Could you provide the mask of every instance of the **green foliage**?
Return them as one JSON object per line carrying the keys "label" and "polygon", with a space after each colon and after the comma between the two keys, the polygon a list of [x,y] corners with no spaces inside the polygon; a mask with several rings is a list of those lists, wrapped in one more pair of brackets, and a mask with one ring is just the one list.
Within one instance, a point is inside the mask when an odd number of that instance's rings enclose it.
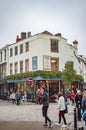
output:
{"label": "green foliage", "polygon": [[83,82],[84,80],[82,76],[78,74],[76,74],[75,79],[77,81]]}
{"label": "green foliage", "polygon": [[70,87],[72,82],[76,81],[75,80],[76,72],[73,67],[73,63],[69,61],[70,62],[66,62],[64,70],[63,69],[62,79],[65,86]]}
{"label": "green foliage", "polygon": [[72,83],[75,81],[80,81],[80,82],[84,81],[83,77],[81,75],[77,74],[76,73],[76,72],[73,67],[73,62],[68,61],[67,63],[66,61],[65,67],[64,71],[63,69],[62,80],[64,85],[70,88]]}
{"label": "green foliage", "polygon": [[27,78],[30,77],[35,77],[40,75],[41,76],[44,78],[61,78],[62,74],[63,73],[59,71],[59,72],[45,71],[36,71],[34,72],[29,72],[17,74],[11,75],[6,77],[8,80],[13,79]]}

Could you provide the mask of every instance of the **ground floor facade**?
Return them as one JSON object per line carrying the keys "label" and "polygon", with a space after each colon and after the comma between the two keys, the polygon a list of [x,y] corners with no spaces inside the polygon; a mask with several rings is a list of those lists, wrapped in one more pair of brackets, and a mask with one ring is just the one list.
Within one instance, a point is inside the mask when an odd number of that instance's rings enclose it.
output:
{"label": "ground floor facade", "polygon": [[[11,94],[14,90],[14,92],[17,92],[18,89],[22,94],[25,90],[27,93],[28,97],[28,101],[35,101],[36,99],[36,91],[41,88],[43,83],[46,83],[47,87],[48,85],[49,91],[49,96],[52,101],[53,99],[56,95],[57,95],[59,91],[63,91],[63,92],[65,91],[65,87],[62,82],[61,79],[56,78],[52,79],[45,79],[41,77],[38,77],[34,78],[26,78],[15,80],[11,80],[3,83],[3,81],[0,85],[0,99],[6,99],[6,94],[7,90],[9,90]],[[73,85],[75,88],[75,89],[77,88],[83,90],[83,84],[80,82],[74,82]]]}

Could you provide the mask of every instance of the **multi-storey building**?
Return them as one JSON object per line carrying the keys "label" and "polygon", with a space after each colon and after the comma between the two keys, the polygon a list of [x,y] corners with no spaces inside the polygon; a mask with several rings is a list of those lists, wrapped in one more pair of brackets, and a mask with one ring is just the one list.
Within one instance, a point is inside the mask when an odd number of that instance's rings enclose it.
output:
{"label": "multi-storey building", "polygon": [[32,36],[31,37],[30,31],[28,37],[26,37],[26,33],[22,32],[21,34],[21,38],[20,39],[18,35],[15,43],[8,45],[7,44],[4,48],[0,49],[0,71],[1,75],[8,75],[30,71],[44,70],[51,71],[62,71],[64,68],[65,63],[68,61],[72,61],[74,65],[74,68],[78,74],[81,74],[85,79],[86,69],[86,60],[83,56],[79,56],[78,53],[78,42],[76,41],[73,42],[73,45],[67,43],[67,39],[63,38],[60,33],[54,35],[48,32],[49,31],[45,31]]}
{"label": "multi-storey building", "polygon": [[12,44],[7,45],[4,47],[0,49],[0,72],[1,76],[5,76],[13,74],[17,74],[25,72],[41,70],[54,71],[62,71],[64,68],[66,62],[69,61],[73,62],[74,68],[76,70],[77,74],[81,74],[84,78],[85,83],[86,81],[86,58],[83,57],[78,55],[78,42],[75,40],[72,45],[68,43],[66,38],[62,37],[61,33],[58,33],[54,35],[47,31],[45,31],[32,36],[30,31],[27,34],[24,32],[21,33],[21,35],[20,39],[18,35],[16,38],[16,42]]}

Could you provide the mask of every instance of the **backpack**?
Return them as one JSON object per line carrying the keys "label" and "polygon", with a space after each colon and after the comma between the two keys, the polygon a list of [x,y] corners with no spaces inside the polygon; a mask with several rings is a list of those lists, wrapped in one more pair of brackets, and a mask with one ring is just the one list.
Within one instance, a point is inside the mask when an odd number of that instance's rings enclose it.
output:
{"label": "backpack", "polygon": [[86,120],[86,109],[83,113],[82,118],[85,122]]}

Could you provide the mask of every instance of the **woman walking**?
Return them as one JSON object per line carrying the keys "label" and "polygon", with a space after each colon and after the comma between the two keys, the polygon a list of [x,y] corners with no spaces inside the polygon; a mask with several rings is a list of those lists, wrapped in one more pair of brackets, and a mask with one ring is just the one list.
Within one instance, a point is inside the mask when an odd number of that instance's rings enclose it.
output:
{"label": "woman walking", "polygon": [[59,92],[58,95],[58,104],[59,114],[59,118],[58,125],[60,125],[61,121],[62,117],[65,125],[68,123],[66,123],[65,112],[66,107],[65,104],[65,99],[62,92]]}

